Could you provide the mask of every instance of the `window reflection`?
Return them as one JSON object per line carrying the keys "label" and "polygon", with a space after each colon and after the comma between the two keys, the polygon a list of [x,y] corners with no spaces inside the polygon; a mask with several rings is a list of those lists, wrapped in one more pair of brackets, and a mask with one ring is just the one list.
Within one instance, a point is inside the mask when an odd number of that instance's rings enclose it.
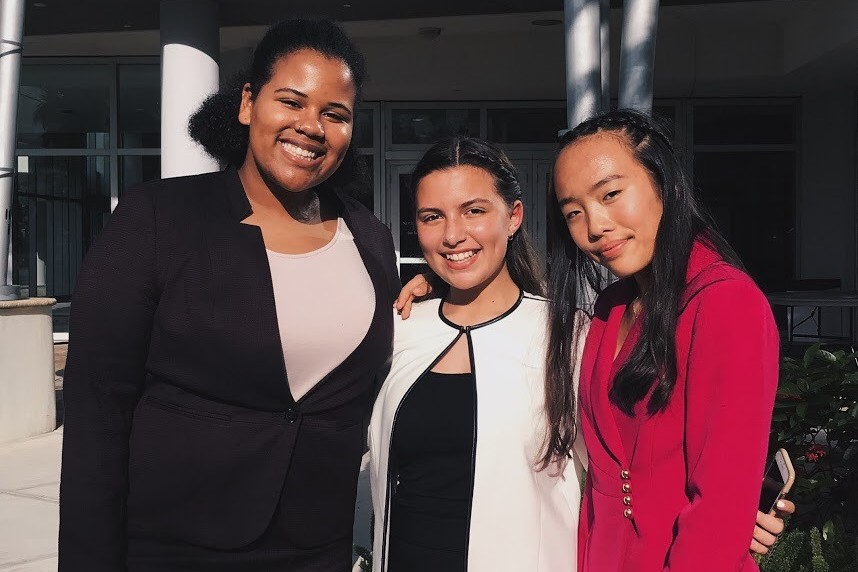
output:
{"label": "window reflection", "polygon": [[17,149],[56,148],[81,149],[104,149],[109,147],[111,68],[105,65],[22,65],[21,73],[17,127]]}
{"label": "window reflection", "polygon": [[480,113],[478,109],[393,109],[392,114],[392,144],[431,144],[446,136],[459,135],[471,135],[478,136],[480,132]]}
{"label": "window reflection", "polygon": [[160,71],[158,65],[140,65],[121,65],[118,69],[118,83],[119,89],[118,110],[120,146],[126,148],[160,148]]}
{"label": "window reflection", "polygon": [[53,296],[61,299],[70,297],[83,256],[102,228],[110,212],[110,188],[108,158],[101,156],[27,157],[27,161],[19,161],[19,165],[25,164],[26,168],[18,172],[16,201],[13,206],[13,279],[15,283],[24,285],[29,296]]}

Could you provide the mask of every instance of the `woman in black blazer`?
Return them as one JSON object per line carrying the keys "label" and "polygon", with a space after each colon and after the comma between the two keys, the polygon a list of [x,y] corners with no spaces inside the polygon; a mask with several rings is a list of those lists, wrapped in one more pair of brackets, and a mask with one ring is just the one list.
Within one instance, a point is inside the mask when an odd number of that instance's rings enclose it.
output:
{"label": "woman in black blazer", "polygon": [[[390,231],[356,200],[337,190],[348,183],[352,121],[364,74],[363,59],[341,30],[329,22],[292,20],[274,26],[259,43],[240,107],[227,121],[215,122],[210,112],[223,108],[224,96],[214,96],[197,116],[194,128],[199,138],[236,166],[219,173],[163,180],[126,193],[82,267],[72,301],[70,348],[65,380],[66,409],[60,506],[60,571],[288,570],[329,572],[349,569],[356,480],[364,442],[364,426],[376,380],[391,351],[392,301],[400,289]],[[338,219],[348,228],[374,294],[362,340],[297,401],[290,390],[269,261],[272,252],[303,255],[321,250],[339,233]],[[369,303],[349,298],[351,284],[345,281],[337,307]]]}

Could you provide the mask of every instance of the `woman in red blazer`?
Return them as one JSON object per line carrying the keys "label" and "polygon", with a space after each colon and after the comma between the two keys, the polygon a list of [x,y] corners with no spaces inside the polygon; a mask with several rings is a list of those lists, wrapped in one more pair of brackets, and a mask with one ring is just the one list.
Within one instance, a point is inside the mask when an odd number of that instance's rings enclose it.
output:
{"label": "woman in red blazer", "polygon": [[[557,203],[554,228],[561,245],[553,247],[551,297],[554,301],[550,347],[564,348],[572,332],[563,322],[580,299],[577,285],[586,279],[599,293],[580,368],[580,424],[589,454],[589,467],[579,533],[579,569],[588,572],[641,571],[746,571],[758,569],[747,549],[755,522],[778,375],[779,338],[768,303],[725,240],[715,232],[689,186],[667,136],[651,118],[635,112],[613,111],[586,122],[564,135],[553,173]],[[573,365],[568,360],[550,359],[549,383],[561,384]],[[599,264],[621,279],[602,291]]]}

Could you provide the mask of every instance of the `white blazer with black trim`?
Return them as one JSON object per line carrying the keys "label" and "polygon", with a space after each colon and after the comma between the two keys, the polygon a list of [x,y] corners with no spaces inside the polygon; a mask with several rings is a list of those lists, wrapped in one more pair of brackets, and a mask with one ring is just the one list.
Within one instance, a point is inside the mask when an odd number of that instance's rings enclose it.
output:
{"label": "white blazer with black trim", "polygon": [[468,339],[476,386],[476,430],[473,476],[473,490],[468,545],[468,572],[531,571],[571,571],[577,566],[576,545],[582,480],[586,454],[578,442],[562,474],[554,466],[542,471],[535,470],[545,442],[547,426],[544,411],[544,374],[548,303],[545,299],[524,293],[510,310],[489,322],[464,328],[454,324],[441,315],[441,300],[436,299],[416,304],[408,321],[395,317],[394,347],[390,371],[377,397],[369,428],[369,463],[375,519],[374,528],[373,571],[384,572],[387,568],[388,523],[391,480],[389,461],[392,432],[398,407],[413,385],[462,334]]}

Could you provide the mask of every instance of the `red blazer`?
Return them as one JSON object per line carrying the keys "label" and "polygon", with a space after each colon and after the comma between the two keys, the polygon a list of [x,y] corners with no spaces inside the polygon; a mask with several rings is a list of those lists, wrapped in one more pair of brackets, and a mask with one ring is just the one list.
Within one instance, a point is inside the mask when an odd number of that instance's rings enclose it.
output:
{"label": "red blazer", "polygon": [[638,404],[634,418],[626,415],[609,401],[608,394],[612,381],[640,336],[640,319],[633,326],[617,358],[613,359],[621,318],[634,293],[633,283],[624,279],[605,290],[596,302],[594,317],[586,342],[581,368],[580,397],[582,429],[590,460],[579,529],[579,570],[588,572],[641,571],[721,572],[758,570],[749,552],[761,486],[778,375],[779,337],[767,300],[748,275],[722,261],[709,247],[696,243],[690,256],[686,290],[676,332],[678,379],[667,409],[653,416],[646,415],[647,398]]}

